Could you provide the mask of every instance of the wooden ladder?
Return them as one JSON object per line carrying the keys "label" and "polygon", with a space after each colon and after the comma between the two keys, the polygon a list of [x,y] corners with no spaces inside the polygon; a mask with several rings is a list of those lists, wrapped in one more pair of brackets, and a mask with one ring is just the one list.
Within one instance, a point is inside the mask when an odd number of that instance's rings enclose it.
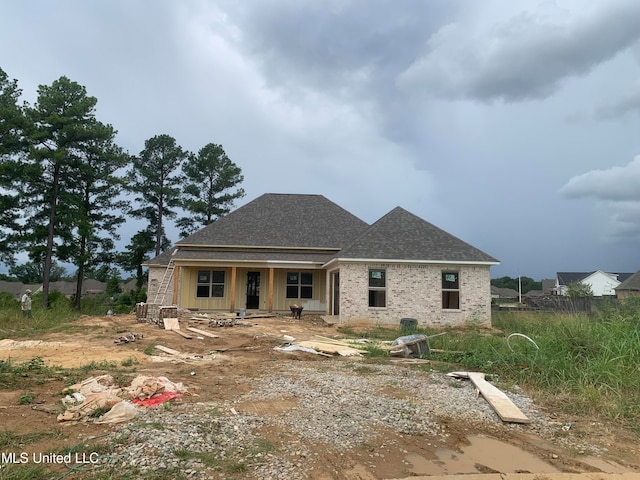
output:
{"label": "wooden ladder", "polygon": [[175,268],[175,262],[172,258],[168,264],[167,268],[165,271],[155,296],[154,304],[159,304],[159,300],[163,299],[167,291],[172,279]]}

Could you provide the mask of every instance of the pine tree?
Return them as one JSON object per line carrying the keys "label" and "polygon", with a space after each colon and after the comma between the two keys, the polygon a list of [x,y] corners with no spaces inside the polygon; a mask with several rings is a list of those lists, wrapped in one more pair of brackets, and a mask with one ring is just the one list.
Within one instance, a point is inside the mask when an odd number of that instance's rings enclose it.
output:
{"label": "pine tree", "polygon": [[131,179],[129,188],[137,194],[136,200],[140,207],[130,212],[134,217],[146,219],[150,230],[154,231],[155,241],[155,254],[159,255],[163,249],[168,248],[171,243],[167,237],[164,222],[177,216],[176,210],[181,204],[181,185],[182,179],[179,172],[183,161],[188,157],[188,153],[179,146],[174,138],[168,135],[158,135],[147,140],[144,148],[138,157],[133,158],[133,167],[129,173]]}
{"label": "pine tree", "polygon": [[182,218],[177,222],[183,237],[227,214],[232,209],[234,200],[245,196],[243,188],[233,189],[244,180],[241,169],[229,159],[222,146],[211,143],[201,149],[196,156],[191,155],[183,165],[182,169],[185,176],[185,183],[183,189],[183,200],[182,207],[190,215]]}

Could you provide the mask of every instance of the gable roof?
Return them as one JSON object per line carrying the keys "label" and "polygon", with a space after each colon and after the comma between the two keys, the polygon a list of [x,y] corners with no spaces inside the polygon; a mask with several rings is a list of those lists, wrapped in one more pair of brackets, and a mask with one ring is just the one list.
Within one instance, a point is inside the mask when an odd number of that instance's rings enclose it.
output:
{"label": "gable roof", "polygon": [[557,277],[559,285],[568,285],[575,282],[580,282],[597,273],[600,272],[605,275],[612,277],[612,280],[622,282],[627,279],[633,275],[632,273],[616,273],[606,272],[599,270],[588,272],[557,272]]}
{"label": "gable roof", "polygon": [[617,290],[627,290],[640,291],[640,270],[630,276],[614,289]]}
{"label": "gable roof", "polygon": [[583,280],[591,275],[597,271],[592,271],[590,272],[557,272],[557,279],[559,285],[568,285],[572,283],[579,282]]}
{"label": "gable roof", "polygon": [[188,246],[226,246],[300,248],[321,248],[338,250],[367,228],[368,224],[336,204],[321,195],[281,194],[264,194],[176,244],[177,247]]}
{"label": "gable roof", "polygon": [[353,259],[402,260],[432,262],[451,262],[455,263],[468,262],[473,263],[477,262],[495,264],[500,263],[496,259],[452,235],[400,207],[397,207],[372,225],[351,243],[335,256],[339,259]]}

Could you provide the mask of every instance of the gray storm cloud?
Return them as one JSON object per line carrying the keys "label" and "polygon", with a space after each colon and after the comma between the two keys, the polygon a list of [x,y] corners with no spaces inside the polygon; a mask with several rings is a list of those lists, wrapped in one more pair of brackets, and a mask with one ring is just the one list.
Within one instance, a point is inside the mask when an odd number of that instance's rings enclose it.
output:
{"label": "gray storm cloud", "polygon": [[611,168],[603,170],[593,170],[583,174],[571,178],[561,189],[561,193],[565,196],[571,198],[590,197],[594,197],[600,200],[625,201],[640,201],[640,155],[637,155],[630,163],[625,166],[615,166]]}
{"label": "gray storm cloud", "polygon": [[476,34],[468,32],[469,26],[462,23],[452,23],[442,28],[428,40],[425,54],[420,57],[398,77],[398,85],[405,90],[421,91],[436,96],[452,99],[464,98],[490,102],[496,100],[511,102],[545,98],[555,93],[567,78],[585,75],[596,67],[636,44],[640,38],[640,2],[626,1],[610,5],[609,9],[591,17],[575,18],[568,23],[552,23],[529,14],[521,14],[507,22]]}

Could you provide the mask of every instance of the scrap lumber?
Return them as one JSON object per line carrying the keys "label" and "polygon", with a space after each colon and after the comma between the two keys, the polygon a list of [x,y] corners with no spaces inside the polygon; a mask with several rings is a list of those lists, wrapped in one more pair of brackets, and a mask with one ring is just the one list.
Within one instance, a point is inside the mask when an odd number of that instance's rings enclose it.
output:
{"label": "scrap lumber", "polygon": [[336,353],[342,356],[355,356],[368,353],[367,351],[363,350],[356,349],[349,346],[339,345],[317,341],[310,340],[308,341],[298,342],[298,345],[305,347],[311,348],[318,351],[328,353]]}
{"label": "scrap lumber", "polygon": [[219,336],[215,334],[193,327],[187,327],[186,329],[194,333],[204,336],[212,338],[219,338]]}
{"label": "scrap lumber", "polygon": [[154,348],[155,348],[166,353],[173,355],[181,355],[181,352],[178,351],[161,345],[155,345]]}
{"label": "scrap lumber", "polygon": [[335,339],[318,335],[317,336],[316,334],[314,338],[321,342],[344,346],[352,348],[353,346],[347,342],[343,340]]}
{"label": "scrap lumber", "polygon": [[163,318],[162,321],[163,319],[164,328],[167,330],[179,330],[179,322],[178,318],[174,318],[171,317],[167,318]]}
{"label": "scrap lumber", "polygon": [[531,420],[508,398],[506,394],[496,387],[485,380],[485,374],[478,372],[454,372],[448,375],[458,377],[469,378],[485,399],[494,409],[503,422],[531,424]]}
{"label": "scrap lumber", "polygon": [[181,331],[178,329],[170,329],[174,332],[186,339],[191,339],[194,338],[190,335]]}

